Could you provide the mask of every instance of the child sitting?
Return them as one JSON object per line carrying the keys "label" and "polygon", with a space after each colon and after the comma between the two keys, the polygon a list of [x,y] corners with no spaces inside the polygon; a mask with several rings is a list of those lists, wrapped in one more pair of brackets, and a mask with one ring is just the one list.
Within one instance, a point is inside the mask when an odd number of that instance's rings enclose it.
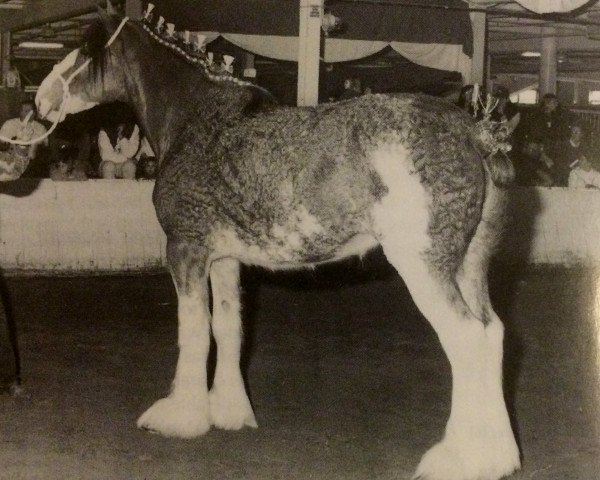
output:
{"label": "child sitting", "polygon": [[55,181],[80,181],[87,180],[88,178],[84,170],[80,168],[76,168],[72,159],[66,158],[59,158],[50,165],[50,178]]}
{"label": "child sitting", "polygon": [[157,160],[154,156],[150,156],[142,155],[138,161],[138,166],[136,174],[136,178],[139,180],[151,180],[156,178],[158,168],[158,164]]}
{"label": "child sitting", "polygon": [[572,168],[569,176],[568,185],[571,188],[587,188],[600,189],[600,172],[594,169],[592,164],[589,159],[589,151],[581,154],[577,160],[571,164]]}

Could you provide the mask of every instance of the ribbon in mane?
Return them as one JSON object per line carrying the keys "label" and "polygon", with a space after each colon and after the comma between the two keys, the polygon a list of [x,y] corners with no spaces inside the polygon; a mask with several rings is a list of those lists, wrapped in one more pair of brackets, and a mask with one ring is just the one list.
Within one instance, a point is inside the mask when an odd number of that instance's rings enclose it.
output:
{"label": "ribbon in mane", "polygon": [[175,25],[171,23],[166,23],[165,17],[159,16],[154,27],[152,23],[154,15],[154,5],[149,3],[142,19],[143,27],[152,39],[164,46],[172,50],[188,62],[202,68],[209,79],[218,82],[230,82],[236,85],[243,86],[259,87],[253,83],[239,79],[232,74],[233,68],[232,64],[234,59],[230,55],[224,56],[224,65],[218,65],[213,62],[212,52],[206,52],[204,43],[205,37],[199,33],[196,44],[190,43],[190,31],[181,32],[175,31]]}

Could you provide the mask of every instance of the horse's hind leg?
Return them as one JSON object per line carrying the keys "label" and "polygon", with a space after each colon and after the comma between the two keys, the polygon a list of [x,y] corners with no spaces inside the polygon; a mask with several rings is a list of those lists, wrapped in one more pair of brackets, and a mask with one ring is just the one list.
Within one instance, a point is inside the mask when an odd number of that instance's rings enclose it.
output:
{"label": "horse's hind leg", "polygon": [[178,339],[180,352],[171,392],[167,397],[159,400],[138,419],[138,427],[168,436],[191,438],[205,433],[210,428],[206,365],[210,343],[209,329],[210,317],[208,305],[208,282],[207,261],[208,255],[206,249],[189,243],[169,240],[167,247],[167,259],[176,288],[178,297],[178,316],[179,324]]}
{"label": "horse's hind leg", "polygon": [[431,480],[496,480],[511,473],[519,467],[519,454],[513,435],[503,398],[501,370],[503,329],[499,320],[486,325],[473,315],[464,301],[455,283],[449,280],[443,280],[431,271],[429,265],[419,257],[418,252],[401,249],[384,241],[384,252],[403,277],[418,307],[434,328],[450,362],[453,380],[451,412],[443,440],[426,453],[417,469],[416,478]]}
{"label": "horse's hind leg", "polygon": [[[427,254],[433,243],[429,228],[431,201],[429,195],[420,184],[418,177],[406,169],[398,170],[398,161],[393,168],[380,171],[388,183],[390,192],[374,210],[375,227],[386,257],[404,279],[416,304],[435,330],[451,365],[453,380],[451,412],[443,439],[425,454],[414,477],[425,480],[497,480],[519,468],[519,453],[512,431],[503,397],[501,373],[503,330],[499,319],[486,323],[475,316],[463,298],[452,273],[448,273],[445,265],[436,265],[436,257]],[[444,248],[444,242],[436,242],[436,248]]]}
{"label": "horse's hind leg", "polygon": [[234,259],[226,258],[214,262],[211,266],[210,277],[211,281],[213,304],[212,330],[217,346],[217,361],[214,380],[209,396],[210,419],[212,424],[219,428],[236,430],[246,426],[257,427],[253,411],[249,400],[247,396],[239,365],[242,339],[242,329],[240,309],[239,272],[239,262]]}

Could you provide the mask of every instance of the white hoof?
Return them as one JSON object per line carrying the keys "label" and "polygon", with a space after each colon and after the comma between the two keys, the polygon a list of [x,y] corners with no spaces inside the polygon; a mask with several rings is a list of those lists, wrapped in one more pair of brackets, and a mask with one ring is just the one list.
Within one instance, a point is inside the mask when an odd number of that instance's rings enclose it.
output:
{"label": "white hoof", "polygon": [[513,438],[507,439],[503,442],[498,438],[485,442],[474,440],[468,442],[452,441],[446,438],[428,451],[423,457],[412,480],[498,480],[513,473],[520,468],[519,452]]}
{"label": "white hoof", "polygon": [[229,430],[238,430],[246,426],[254,428],[258,427],[250,402],[244,390],[240,391],[225,391],[213,388],[209,393],[209,407],[211,424],[218,428]]}
{"label": "white hoof", "polygon": [[137,422],[137,426],[148,431],[170,437],[189,438],[193,438],[205,434],[210,428],[210,424],[208,420],[208,407],[205,403],[184,401],[175,397],[167,397],[159,400],[140,417]]}

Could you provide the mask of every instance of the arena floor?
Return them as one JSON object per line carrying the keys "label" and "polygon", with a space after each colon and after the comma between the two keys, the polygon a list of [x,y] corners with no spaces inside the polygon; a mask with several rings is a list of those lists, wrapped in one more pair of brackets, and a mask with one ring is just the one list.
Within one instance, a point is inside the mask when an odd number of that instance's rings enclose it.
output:
{"label": "arena floor", "polygon": [[[244,272],[247,343],[244,364],[260,429],[229,432],[213,430],[203,438],[187,441],[163,438],[135,429],[135,418],[168,390],[176,362],[176,308],[174,291],[167,275],[74,278],[10,277],[6,281],[18,327],[25,387],[31,398],[0,397],[0,478],[13,480],[120,479],[126,480],[201,479],[315,479],[340,480],[409,479],[424,451],[440,437],[449,411],[450,387],[449,367],[434,333],[416,310],[401,280],[374,258],[359,266],[357,262],[296,274],[276,275],[249,269]],[[555,480],[594,480],[600,478],[600,354],[600,288],[593,272],[544,268],[494,268],[493,299],[507,326],[506,390],[523,454],[524,469],[514,479]]]}

